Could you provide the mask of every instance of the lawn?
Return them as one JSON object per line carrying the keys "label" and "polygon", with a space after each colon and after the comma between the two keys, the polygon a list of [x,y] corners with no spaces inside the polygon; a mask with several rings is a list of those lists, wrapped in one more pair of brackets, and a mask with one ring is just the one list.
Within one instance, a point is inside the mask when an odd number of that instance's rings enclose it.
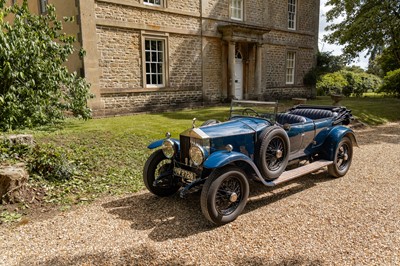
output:
{"label": "lawn", "polygon": [[[31,180],[33,186],[46,188],[47,194],[44,200],[47,202],[60,204],[61,209],[77,203],[90,201],[100,196],[111,194],[119,194],[135,192],[143,188],[142,175],[142,168],[151,151],[146,148],[151,141],[162,138],[168,130],[176,139],[182,131],[191,127],[193,117],[198,119],[196,124],[200,125],[203,121],[214,118],[224,120],[228,117],[229,111],[228,105],[222,106],[178,111],[159,114],[142,114],[110,118],[94,119],[87,121],[71,119],[64,123],[61,128],[32,131],[39,146],[48,143],[61,147],[76,170],[73,178],[61,181],[49,181],[37,178]],[[387,122],[400,120],[400,100],[392,98],[371,97],[367,98],[347,98],[340,103],[353,110],[353,114],[367,124],[375,125]],[[331,104],[331,100],[325,96],[309,102],[306,104]],[[279,111],[283,111],[291,106],[291,101],[281,101]]]}

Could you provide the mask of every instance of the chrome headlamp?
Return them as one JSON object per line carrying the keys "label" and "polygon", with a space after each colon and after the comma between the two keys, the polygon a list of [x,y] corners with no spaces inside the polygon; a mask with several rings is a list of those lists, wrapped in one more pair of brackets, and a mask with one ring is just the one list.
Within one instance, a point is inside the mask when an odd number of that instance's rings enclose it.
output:
{"label": "chrome headlamp", "polygon": [[173,157],[175,154],[175,145],[173,141],[169,139],[165,139],[163,143],[161,148],[166,158],[167,157],[169,159]]}
{"label": "chrome headlamp", "polygon": [[203,148],[198,145],[194,145],[190,148],[189,153],[189,155],[191,160],[195,166],[198,166],[202,164],[205,158],[205,153],[203,149]]}

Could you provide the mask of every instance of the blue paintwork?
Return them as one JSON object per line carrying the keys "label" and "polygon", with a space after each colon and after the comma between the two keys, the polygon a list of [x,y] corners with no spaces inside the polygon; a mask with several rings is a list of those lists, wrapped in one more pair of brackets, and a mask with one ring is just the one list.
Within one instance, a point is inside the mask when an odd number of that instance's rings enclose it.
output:
{"label": "blue paintwork", "polygon": [[353,130],[344,126],[337,126],[332,128],[326,138],[322,149],[327,156],[328,161],[329,160],[333,160],[334,158],[335,152],[337,148],[339,143],[342,139],[345,136],[349,135],[353,136],[355,141],[355,136]]}
{"label": "blue paintwork", "polygon": [[[261,180],[264,185],[273,185],[273,182],[263,182],[264,180],[254,161],[257,143],[260,134],[267,128],[274,125],[269,120],[258,117],[234,116],[229,121],[200,127],[193,130],[189,129],[181,134],[181,138],[184,137],[182,146],[189,147],[195,143],[198,138],[208,139],[207,146],[204,146],[205,160],[202,166],[205,169],[213,169],[222,167],[231,164],[236,164],[242,166],[248,165],[242,169],[250,170]],[[330,117],[313,120],[306,117],[306,121],[292,124],[286,131],[290,141],[290,149],[289,160],[301,159],[302,160],[309,160],[314,156],[318,154],[318,158],[333,161],[337,146],[344,136],[349,136],[354,144],[357,145],[353,130],[343,126],[333,124],[335,118]],[[189,152],[185,150],[184,157],[180,157],[180,142],[176,139],[171,139],[175,144],[178,151],[174,159],[185,168],[194,172],[201,173],[202,167],[195,167],[187,158]],[[147,147],[150,149],[161,147],[164,139],[152,143]],[[228,144],[232,145],[233,149],[230,153],[226,149]],[[206,178],[206,176],[199,175],[200,178]],[[190,143],[187,138],[191,138]]]}
{"label": "blue paintwork", "polygon": [[255,132],[263,130],[267,126],[271,125],[267,120],[259,118],[244,117],[239,118],[233,118],[233,119],[223,123],[216,124],[209,126],[200,127],[201,130],[208,135],[211,139],[214,138],[233,136],[248,134],[254,134]]}
{"label": "blue paintwork", "polygon": [[[153,149],[161,147],[165,139],[162,139],[155,141],[150,144],[147,148],[149,149]],[[175,144],[177,148],[178,152],[180,149],[180,145],[179,140],[173,138],[169,139],[172,140]]]}
{"label": "blue paintwork", "polygon": [[211,154],[204,163],[203,166],[206,168],[212,169],[222,167],[236,161],[245,161],[253,163],[251,159],[247,156],[242,153],[233,151],[231,153],[225,150],[223,151],[217,151]]}

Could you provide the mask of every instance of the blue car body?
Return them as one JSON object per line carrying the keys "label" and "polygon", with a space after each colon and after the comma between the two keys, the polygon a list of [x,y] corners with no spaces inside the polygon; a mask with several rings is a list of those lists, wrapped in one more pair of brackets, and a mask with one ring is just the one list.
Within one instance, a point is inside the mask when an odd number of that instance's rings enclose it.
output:
{"label": "blue car body", "polygon": [[[293,108],[284,113],[266,114],[260,114],[253,110],[256,115],[231,115],[227,122],[212,121],[202,126],[189,129],[181,133],[179,139],[171,138],[168,133],[167,138],[155,141],[148,146],[149,149],[161,148],[165,156],[161,159],[169,159],[168,167],[161,169],[166,173],[157,175],[152,172],[154,177],[148,174],[151,162],[146,163],[144,174],[145,183],[149,190],[158,195],[157,186],[178,188],[183,187],[180,193],[183,198],[193,188],[206,184],[207,190],[211,185],[206,183],[209,176],[220,174],[232,167],[240,168],[248,179],[252,178],[269,187],[296,177],[297,173],[285,174],[285,169],[297,164],[301,161],[314,162],[322,162],[315,167],[331,166],[330,172],[339,177],[346,173],[351,161],[352,151],[352,146],[357,144],[354,132],[346,126],[350,123],[351,111],[344,107],[328,106],[311,106],[301,105]],[[203,212],[210,221],[219,224],[231,221],[234,217],[227,220],[216,218],[224,215],[212,213],[209,209],[208,203],[204,203]],[[309,165],[301,174],[316,170]],[[236,201],[236,194],[232,194],[231,203]],[[273,148],[276,141],[280,144],[279,148]],[[267,168],[272,165],[271,169]]]}

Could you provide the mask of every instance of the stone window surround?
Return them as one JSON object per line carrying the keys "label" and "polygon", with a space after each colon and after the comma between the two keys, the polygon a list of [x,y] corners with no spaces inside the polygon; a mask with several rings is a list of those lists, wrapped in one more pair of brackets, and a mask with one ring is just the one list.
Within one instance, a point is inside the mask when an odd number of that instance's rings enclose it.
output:
{"label": "stone window surround", "polygon": [[242,7],[241,14],[241,18],[242,19],[233,17],[232,11],[233,5],[233,1],[236,1],[234,0],[229,0],[229,17],[231,20],[238,21],[243,21],[241,22],[245,21],[245,0],[241,0],[242,5],[241,9]]}
{"label": "stone window surround", "polygon": [[[288,28],[290,30],[296,30],[297,26],[297,19],[298,9],[299,5],[298,0],[288,0]],[[293,9],[294,7],[294,12],[289,11],[290,10],[290,7],[291,5]],[[291,18],[291,15],[293,15],[293,18]],[[294,26],[291,26],[292,25]]]}
{"label": "stone window surround", "polygon": [[140,0],[140,4],[152,7],[159,8],[159,7],[163,8],[167,8],[167,0],[160,0],[160,5],[154,4],[147,2],[144,1],[146,0]]}
{"label": "stone window surround", "polygon": [[47,13],[47,8],[48,0],[38,0],[39,2],[39,12],[40,14],[44,14]]}
{"label": "stone window surround", "polygon": [[[296,65],[296,50],[294,50],[290,49],[286,51],[285,76],[285,84],[291,85],[295,84]],[[290,59],[289,56],[289,54],[293,55],[293,65],[294,66],[290,67],[291,73],[288,73],[289,69],[289,64],[288,64]],[[291,80],[288,81],[288,77],[289,75],[291,76]]]}
{"label": "stone window surround", "polygon": [[[168,53],[169,49],[168,40],[169,34],[167,33],[151,32],[145,31],[141,31],[141,52],[142,60],[141,58],[142,66],[142,85],[143,89],[150,89],[154,90],[167,88],[169,85],[169,59],[168,61],[169,56]],[[146,63],[145,44],[145,40],[148,39],[160,40],[164,41],[164,58],[163,81],[163,85],[148,85],[146,81]]]}

